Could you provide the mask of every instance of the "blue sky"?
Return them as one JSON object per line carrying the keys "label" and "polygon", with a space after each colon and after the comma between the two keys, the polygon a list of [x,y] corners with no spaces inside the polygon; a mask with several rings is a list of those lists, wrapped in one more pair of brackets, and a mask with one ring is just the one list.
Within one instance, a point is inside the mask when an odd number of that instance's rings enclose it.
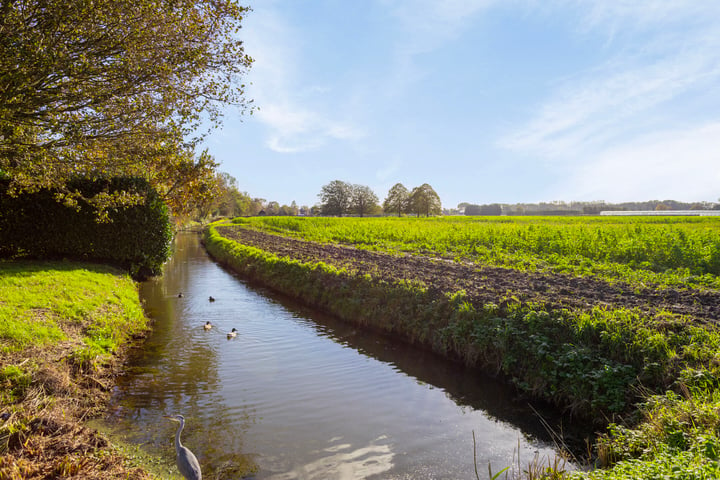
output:
{"label": "blue sky", "polygon": [[247,53],[256,60],[247,80],[253,84],[246,91],[259,109],[250,117],[228,107],[222,129],[212,132],[205,145],[221,164],[220,169],[236,177],[241,191],[283,204],[315,205],[322,186],[335,179],[371,187],[381,201],[397,181],[410,188],[429,182],[448,209],[460,203],[502,203],[603,200],[611,202],[650,200],[719,201],[720,187],[720,1],[691,0],[255,0],[241,30]]}

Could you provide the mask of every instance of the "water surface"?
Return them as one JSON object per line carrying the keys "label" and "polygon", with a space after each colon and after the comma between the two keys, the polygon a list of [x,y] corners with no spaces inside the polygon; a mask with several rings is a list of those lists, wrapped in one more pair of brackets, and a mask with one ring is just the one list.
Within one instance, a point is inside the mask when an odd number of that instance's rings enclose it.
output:
{"label": "water surface", "polygon": [[[476,439],[477,464],[484,479],[490,462],[495,472],[516,462],[519,453],[523,467],[535,456],[553,458],[555,453],[537,415],[507,387],[470,369],[383,336],[362,331],[259,288],[252,287],[209,259],[195,234],[180,234],[175,241],[175,253],[162,277],[142,284],[141,295],[154,322],[153,332],[132,359],[129,374],[119,379],[109,421],[131,439],[173,463],[172,442],[175,426],[161,416],[181,412],[187,420],[182,442],[197,454],[206,478],[241,478],[253,469],[252,479],[474,478],[473,433]],[[240,334],[229,340],[226,333],[235,327]],[[202,326],[208,320],[215,326],[207,332]]]}

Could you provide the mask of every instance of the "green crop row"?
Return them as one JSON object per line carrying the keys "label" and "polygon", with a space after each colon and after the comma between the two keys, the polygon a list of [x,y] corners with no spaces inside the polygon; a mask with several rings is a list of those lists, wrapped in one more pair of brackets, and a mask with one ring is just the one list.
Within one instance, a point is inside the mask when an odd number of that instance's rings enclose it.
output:
{"label": "green crop row", "polygon": [[264,231],[320,242],[350,244],[361,248],[394,252],[410,252],[439,255],[480,264],[503,266],[525,270],[541,270],[582,275],[592,275],[635,283],[649,283],[720,288],[720,217],[490,217],[380,218],[256,217],[235,219],[234,223]]}

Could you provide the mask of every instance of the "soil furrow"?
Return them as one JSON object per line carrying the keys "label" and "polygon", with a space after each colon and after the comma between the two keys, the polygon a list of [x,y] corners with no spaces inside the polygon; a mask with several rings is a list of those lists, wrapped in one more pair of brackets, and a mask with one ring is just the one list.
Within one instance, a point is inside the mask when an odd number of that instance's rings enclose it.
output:
{"label": "soil furrow", "polygon": [[720,317],[720,292],[695,290],[682,290],[660,287],[636,287],[620,282],[612,283],[592,277],[580,277],[558,274],[524,272],[507,268],[474,265],[418,255],[396,255],[374,252],[347,246],[323,244],[269,234],[234,226],[216,227],[223,236],[277,255],[305,262],[323,262],[363,274],[370,274],[389,281],[410,280],[423,282],[429,289],[441,292],[453,292],[463,289],[474,304],[494,303],[512,296],[523,302],[538,302],[550,309],[589,309],[595,306],[637,308],[652,314],[661,310],[689,316],[700,322],[715,323]]}

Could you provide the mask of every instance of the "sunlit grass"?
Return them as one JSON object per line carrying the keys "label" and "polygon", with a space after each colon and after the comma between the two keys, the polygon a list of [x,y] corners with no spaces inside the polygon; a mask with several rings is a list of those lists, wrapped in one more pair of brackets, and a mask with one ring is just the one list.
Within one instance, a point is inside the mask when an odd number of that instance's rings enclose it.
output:
{"label": "sunlit grass", "polygon": [[598,443],[599,460],[604,465],[610,467],[582,473],[573,473],[569,478],[595,480],[614,480],[647,478],[668,479],[709,479],[720,478],[720,440],[718,433],[720,426],[720,394],[716,388],[692,386],[692,379],[686,379],[692,387],[684,387],[682,396],[672,392],[650,397],[641,408],[644,420],[633,429],[618,425],[611,425],[607,434],[602,437]]}
{"label": "sunlit grass", "polygon": [[145,327],[145,318],[138,303],[135,283],[127,276],[109,267],[71,263],[23,262],[0,262],[0,348],[6,352],[66,340],[71,336],[80,333],[86,346],[98,345],[103,352],[112,353],[127,335]]}

